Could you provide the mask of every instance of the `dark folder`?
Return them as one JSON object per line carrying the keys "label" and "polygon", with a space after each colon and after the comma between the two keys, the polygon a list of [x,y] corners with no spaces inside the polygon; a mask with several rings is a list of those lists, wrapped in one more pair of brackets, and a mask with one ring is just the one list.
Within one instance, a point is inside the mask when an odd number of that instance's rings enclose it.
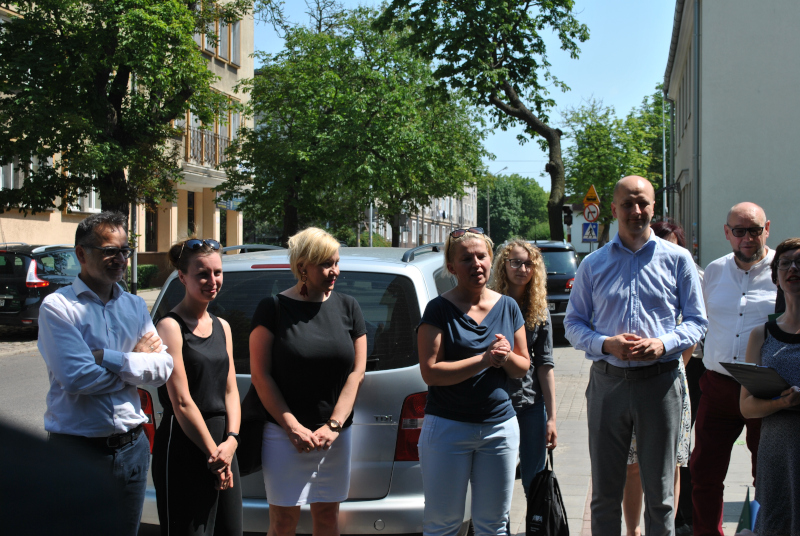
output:
{"label": "dark folder", "polygon": [[783,378],[778,373],[775,369],[750,363],[721,363],[722,366],[732,375],[734,379],[748,390],[751,394],[757,398],[766,399],[772,399],[778,397],[785,390],[791,387],[789,383]]}

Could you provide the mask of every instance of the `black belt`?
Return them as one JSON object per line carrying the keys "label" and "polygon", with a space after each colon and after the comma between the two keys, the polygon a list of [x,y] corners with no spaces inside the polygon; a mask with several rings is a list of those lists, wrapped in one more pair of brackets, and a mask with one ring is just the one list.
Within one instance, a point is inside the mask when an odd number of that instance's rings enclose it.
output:
{"label": "black belt", "polygon": [[113,449],[119,449],[130,443],[134,442],[143,431],[143,427],[141,424],[126,433],[116,434],[106,437],[91,438],[87,437],[85,439],[89,442],[98,446],[107,447]]}
{"label": "black belt", "polygon": [[626,368],[614,366],[604,360],[596,361],[593,365],[603,372],[610,375],[617,377],[634,380],[641,380],[650,378],[675,369],[679,367],[679,358],[668,362],[664,362],[642,367],[632,367]]}

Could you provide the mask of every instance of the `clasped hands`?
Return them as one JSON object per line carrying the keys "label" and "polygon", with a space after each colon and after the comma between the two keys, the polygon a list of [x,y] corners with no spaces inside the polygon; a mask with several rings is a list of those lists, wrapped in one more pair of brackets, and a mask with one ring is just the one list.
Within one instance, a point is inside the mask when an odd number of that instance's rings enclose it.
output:
{"label": "clasped hands", "polygon": [[602,349],[604,353],[610,354],[624,361],[649,361],[656,360],[664,355],[665,349],[662,341],[657,338],[643,338],[637,335],[626,333],[607,338],[603,343]]}
{"label": "clasped hands", "polygon": [[234,454],[239,443],[232,437],[228,437],[226,440],[219,444],[217,450],[208,458],[207,463],[209,470],[215,475],[215,489],[220,490],[225,490],[234,487],[233,476],[231,465]]}
{"label": "clasped hands", "polygon": [[490,344],[488,349],[483,353],[483,360],[486,364],[496,368],[502,367],[506,362],[511,351],[511,345],[504,335],[500,334],[495,334],[496,339]]}
{"label": "clasped hands", "polygon": [[325,450],[329,449],[334,441],[338,438],[339,434],[326,425],[322,426],[313,432],[298,423],[297,425],[291,428],[287,435],[294,446],[299,453],[310,452],[313,450]]}

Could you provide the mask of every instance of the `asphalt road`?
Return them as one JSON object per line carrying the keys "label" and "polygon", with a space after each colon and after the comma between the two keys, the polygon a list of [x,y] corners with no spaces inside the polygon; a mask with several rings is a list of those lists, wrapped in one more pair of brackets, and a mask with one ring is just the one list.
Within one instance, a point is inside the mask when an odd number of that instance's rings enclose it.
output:
{"label": "asphalt road", "polygon": [[43,417],[46,406],[45,399],[48,388],[48,382],[45,364],[36,346],[37,328],[11,328],[3,326],[0,330],[0,419],[7,424],[20,428],[39,437],[46,437],[43,425]]}

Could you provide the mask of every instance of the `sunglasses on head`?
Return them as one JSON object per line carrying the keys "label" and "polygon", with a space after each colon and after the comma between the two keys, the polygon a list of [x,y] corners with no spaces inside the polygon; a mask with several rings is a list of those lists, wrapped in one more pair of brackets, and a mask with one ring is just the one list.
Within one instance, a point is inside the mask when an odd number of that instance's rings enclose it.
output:
{"label": "sunglasses on head", "polygon": [[196,251],[206,245],[214,251],[219,250],[221,246],[219,242],[215,240],[211,239],[191,239],[184,242],[181,249],[181,253],[179,255],[180,259],[185,248],[191,251]]}
{"label": "sunglasses on head", "polygon": [[103,247],[87,245],[83,245],[84,248],[88,248],[97,250],[102,252],[102,256],[105,258],[110,258],[115,257],[121,253],[125,259],[129,259],[133,252],[133,249],[129,247],[117,248],[119,247]]}
{"label": "sunglasses on head", "polygon": [[459,238],[465,235],[467,232],[477,234],[484,235],[484,229],[480,227],[471,227],[469,228],[464,228],[455,230],[450,233],[450,237],[455,238]]}
{"label": "sunglasses on head", "polygon": [[759,236],[763,234],[764,227],[759,226],[746,228],[736,228],[728,226],[733,236],[739,238],[744,237],[748,233],[754,238]]}

